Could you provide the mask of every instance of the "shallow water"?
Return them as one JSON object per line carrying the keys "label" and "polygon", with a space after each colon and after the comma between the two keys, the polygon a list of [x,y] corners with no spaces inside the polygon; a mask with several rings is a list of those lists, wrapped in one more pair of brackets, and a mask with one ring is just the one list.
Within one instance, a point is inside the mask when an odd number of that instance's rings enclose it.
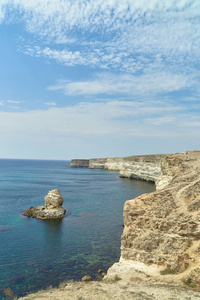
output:
{"label": "shallow water", "polygon": [[[7,299],[4,294],[5,289],[10,288],[18,296],[51,286],[57,286],[60,282],[71,279],[80,280],[82,276],[89,274],[95,278],[98,269],[105,271],[120,258],[120,239],[123,228],[123,206],[125,201],[133,198],[143,193],[154,191],[155,185],[147,182],[120,178],[118,173],[99,170],[69,168],[70,161],[7,160],[3,159],[0,162],[0,299]],[[22,216],[22,212],[32,206],[44,205],[44,197],[50,190],[56,188],[60,190],[64,199],[64,207],[68,211],[63,221],[44,221]]]}

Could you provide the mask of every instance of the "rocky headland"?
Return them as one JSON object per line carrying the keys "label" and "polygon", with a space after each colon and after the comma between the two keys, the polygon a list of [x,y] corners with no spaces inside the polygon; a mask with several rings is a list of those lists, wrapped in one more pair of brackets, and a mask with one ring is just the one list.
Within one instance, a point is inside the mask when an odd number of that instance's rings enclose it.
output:
{"label": "rocky headland", "polygon": [[124,229],[121,240],[121,257],[119,262],[109,269],[107,277],[111,278],[116,275],[130,279],[135,270],[143,280],[154,280],[171,283],[181,282],[194,287],[199,287],[200,283],[200,151],[190,151],[188,161],[184,153],[179,153],[166,156],[161,163],[161,169],[162,173],[156,183],[158,186],[158,190],[149,194],[144,194],[132,200],[126,201],[124,208]]}
{"label": "rocky headland", "polygon": [[[121,240],[121,256],[120,261],[110,268],[105,279],[111,279],[117,276],[126,278],[126,280],[130,279],[135,272],[143,280],[150,280],[154,279],[159,281],[172,283],[177,282],[184,282],[191,285],[196,286],[200,285],[200,151],[190,151],[188,160],[185,152],[181,153],[166,155],[153,155],[135,156],[120,158],[92,159],[88,161],[88,168],[92,168],[112,170],[121,172],[119,176],[154,181],[156,185],[156,191],[149,194],[144,194],[132,200],[126,201],[124,207],[124,229]],[[73,159],[70,166],[75,167],[78,161]]]}
{"label": "rocky headland", "polygon": [[64,217],[66,212],[66,211],[62,206],[63,202],[63,198],[60,191],[58,189],[54,189],[54,190],[49,191],[47,195],[46,195],[44,199],[45,201],[45,206],[30,207],[27,211],[23,213],[24,216],[31,217],[44,220],[49,219],[60,219]]}
{"label": "rocky headland", "polygon": [[[87,167],[119,171],[122,176],[126,173],[126,177],[139,179],[148,180],[155,181],[157,190],[149,194],[144,194],[134,199],[126,201],[124,207],[124,228],[121,240],[121,256],[120,261],[114,264],[108,271],[102,282],[82,283],[67,283],[59,289],[55,289],[50,293],[43,291],[35,297],[30,295],[25,299],[37,299],[57,297],[56,299],[71,299],[99,299],[100,295],[107,299],[200,299],[200,151],[189,151],[189,160],[184,153],[165,155],[131,157],[127,158],[117,158],[88,160]],[[71,167],[76,167],[77,160],[71,162]]]}

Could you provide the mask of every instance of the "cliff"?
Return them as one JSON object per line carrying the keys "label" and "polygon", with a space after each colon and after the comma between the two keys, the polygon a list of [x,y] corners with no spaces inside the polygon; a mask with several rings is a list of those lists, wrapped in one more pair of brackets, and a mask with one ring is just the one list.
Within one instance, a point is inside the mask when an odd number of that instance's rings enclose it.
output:
{"label": "cliff", "polygon": [[144,194],[132,200],[126,201],[124,208],[124,229],[121,240],[121,255],[120,262],[113,265],[108,271],[107,280],[115,276],[119,276],[129,281],[131,277],[138,276],[145,280],[154,280],[169,282],[183,282],[193,287],[199,287],[200,283],[199,279],[200,275],[200,151],[191,151],[189,154],[189,160],[186,160],[185,153],[180,153],[166,156],[161,163],[162,173],[158,181],[160,188],[161,189],[149,194]]}
{"label": "cliff", "polygon": [[139,179],[156,182],[161,175],[162,174],[161,165],[162,162],[167,155],[142,155],[140,156],[119,157],[115,158],[103,158],[84,160],[75,159],[71,161],[71,167],[83,167],[94,169],[103,169],[112,171],[116,171],[120,172],[120,176],[132,179]]}
{"label": "cliff", "polygon": [[88,168],[92,168],[119,171],[121,177],[136,178],[156,182],[156,191],[152,193],[142,195],[132,200],[125,201],[124,209],[124,229],[121,240],[121,255],[120,262],[116,264],[109,269],[105,280],[109,280],[116,276],[123,277],[127,280],[136,274],[144,280],[154,279],[169,282],[179,282],[180,280],[193,285],[200,285],[199,277],[200,275],[200,151],[189,151],[189,160],[186,160],[186,153],[180,153],[168,155],[155,155],[133,156],[121,158],[89,159]]}
{"label": "cliff", "polygon": [[71,159],[70,167],[85,168],[89,168],[89,159],[73,159],[72,161]]}

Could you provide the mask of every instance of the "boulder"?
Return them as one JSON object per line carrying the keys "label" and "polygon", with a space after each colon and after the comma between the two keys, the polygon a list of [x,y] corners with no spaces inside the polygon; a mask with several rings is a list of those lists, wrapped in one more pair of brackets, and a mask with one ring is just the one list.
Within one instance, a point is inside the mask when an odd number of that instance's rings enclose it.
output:
{"label": "boulder", "polygon": [[59,219],[63,218],[66,212],[66,211],[62,206],[63,202],[63,198],[60,191],[56,189],[50,191],[49,192],[45,197],[45,206],[30,207],[27,211],[22,214],[25,216],[41,219]]}
{"label": "boulder", "polygon": [[87,282],[92,280],[92,277],[89,275],[84,275],[86,276],[82,277],[82,281],[83,281]]}

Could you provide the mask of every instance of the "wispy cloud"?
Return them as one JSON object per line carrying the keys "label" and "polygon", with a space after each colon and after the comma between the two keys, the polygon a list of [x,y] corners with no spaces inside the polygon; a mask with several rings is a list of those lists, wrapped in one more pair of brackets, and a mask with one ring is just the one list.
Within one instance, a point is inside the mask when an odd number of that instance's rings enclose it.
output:
{"label": "wispy cloud", "polygon": [[[8,149],[14,147],[15,153],[19,153],[19,157],[30,157],[30,153],[34,153],[34,157],[65,158],[103,156],[116,155],[125,155],[138,154],[134,151],[139,151],[139,153],[153,153],[162,151],[167,152],[181,151],[182,146],[188,149],[188,145],[194,148],[194,143],[188,143],[191,138],[198,142],[200,138],[199,126],[200,122],[198,118],[194,119],[192,115],[187,111],[187,107],[180,106],[176,104],[160,101],[140,101],[136,102],[120,101],[108,101],[110,102],[81,103],[71,106],[59,108],[53,107],[47,110],[39,110],[15,113],[0,112],[0,133],[2,146]],[[146,145],[145,149],[141,149],[141,144]],[[166,149],[163,148],[165,143],[167,143]],[[1,147],[0,152],[3,151]]]}
{"label": "wispy cloud", "polygon": [[162,93],[168,91],[175,91],[179,90],[183,88],[189,87],[194,84],[195,80],[189,80],[188,77],[181,74],[173,74],[165,72],[158,72],[154,74],[149,72],[138,76],[127,74],[115,75],[103,72],[97,75],[95,79],[82,81],[77,81],[61,80],[56,84],[52,86],[48,87],[48,89],[53,91],[60,90],[67,95],[88,95],[109,94],[113,95],[118,94],[132,95],[133,96],[141,95],[145,96],[149,94],[153,94]]}
{"label": "wispy cloud", "polygon": [[8,103],[17,104],[21,103],[21,101],[11,100],[7,100],[6,102]]}
{"label": "wispy cloud", "polygon": [[[38,110],[20,113],[0,113],[0,126],[4,123],[4,127],[0,127],[9,130],[11,135],[17,133],[23,132],[23,135],[44,135],[48,133],[49,136],[56,136],[54,135],[67,136],[75,134],[78,136],[87,136],[91,138],[100,136],[113,134],[115,137],[120,136],[124,137],[145,136],[163,136],[162,130],[164,125],[170,121],[175,127],[173,132],[168,132],[169,136],[179,135],[180,131],[179,127],[182,121],[182,116],[186,113],[183,107],[176,105],[162,102],[152,101],[129,102],[125,101],[110,101],[105,103],[101,102],[91,103],[81,103],[72,106],[60,108],[52,108],[45,111]],[[1,131],[1,134],[8,134],[4,131]],[[158,122],[151,122],[154,118]]]}
{"label": "wispy cloud", "polygon": [[[52,62],[51,67],[57,63],[64,67],[57,68],[57,78],[52,76],[48,83],[48,91],[58,91],[67,96],[66,101],[70,98],[70,104],[76,95],[76,101],[85,101],[72,106],[59,108],[59,100],[51,101],[52,97],[44,96],[45,101],[38,99],[38,103],[46,105],[46,110],[37,110],[18,113],[0,113],[0,124],[1,144],[9,139],[26,142],[31,135],[30,143],[36,144],[42,142],[49,149],[53,139],[60,148],[68,148],[72,140],[76,139],[76,150],[80,145],[80,139],[86,138],[85,149],[89,149],[87,142],[90,141],[93,147],[102,148],[102,144],[114,143],[119,144],[119,138],[127,143],[132,140],[131,149],[135,148],[135,138],[179,138],[188,139],[192,136],[194,141],[200,138],[199,127],[200,122],[199,115],[200,108],[198,105],[200,89],[199,84],[200,12],[200,0],[169,0],[165,1],[155,0],[86,0],[50,0],[0,0],[0,23],[20,23],[20,29],[19,48],[21,52],[32,57],[37,57],[47,63]],[[1,110],[9,104],[16,104],[19,108],[19,101],[9,100],[0,102]],[[66,98],[61,94],[63,104]],[[73,66],[73,76],[69,76]],[[46,92],[40,90],[42,96]],[[77,72],[79,65],[81,72]]]}
{"label": "wispy cloud", "polygon": [[54,102],[46,102],[45,104],[49,106],[56,106],[56,103]]}
{"label": "wispy cloud", "polygon": [[10,100],[6,100],[4,101],[0,101],[0,105],[2,106],[6,105],[5,106],[8,104],[19,104],[23,102],[24,101]]}
{"label": "wispy cloud", "polygon": [[151,118],[147,118],[145,121],[150,124],[156,125],[156,126],[158,125],[171,124],[169,123],[174,124],[174,121],[178,118],[174,116],[163,116],[161,117],[155,118],[157,117]]}
{"label": "wispy cloud", "polygon": [[[50,1],[28,0],[4,0],[0,6],[11,10],[11,16],[15,13],[14,9],[20,11],[20,15],[26,24],[26,30],[38,36],[41,36],[49,46],[28,45],[23,51],[28,54],[38,56],[42,56],[55,60],[65,65],[83,65],[98,66],[102,68],[119,68],[124,71],[135,72],[142,70],[153,63],[158,62],[163,69],[170,64],[174,67],[178,64],[180,69],[181,65],[194,63],[198,60],[200,40],[200,25],[198,21],[200,6],[199,0],[170,0],[166,1],[154,0],[149,1],[143,0],[139,1],[123,0],[102,0],[98,1],[90,0],[86,2],[79,0],[72,1],[54,0]],[[62,44],[60,49],[55,45]]]}

